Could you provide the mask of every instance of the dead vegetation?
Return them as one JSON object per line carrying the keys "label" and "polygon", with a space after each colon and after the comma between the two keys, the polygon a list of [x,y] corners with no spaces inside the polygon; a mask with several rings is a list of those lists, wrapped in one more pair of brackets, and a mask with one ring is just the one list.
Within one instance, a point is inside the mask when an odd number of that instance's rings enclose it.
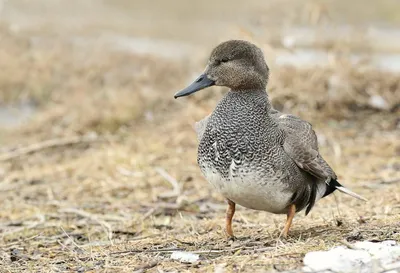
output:
{"label": "dead vegetation", "polygon": [[[300,116],[312,122],[319,136],[322,153],[338,173],[341,182],[370,200],[365,204],[338,193],[319,202],[308,217],[297,215],[289,240],[284,242],[277,239],[285,217],[240,208],[234,220],[234,228],[239,240],[227,242],[222,228],[225,208],[223,198],[211,188],[201,176],[196,163],[197,141],[191,125],[210,112],[223,91],[216,88],[179,101],[172,100],[174,92],[185,85],[190,77],[189,71],[201,71],[202,63],[189,68],[183,61],[172,62],[151,57],[112,52],[100,47],[85,51],[59,42],[47,47],[34,45],[25,38],[13,35],[3,29],[1,33],[1,70],[8,72],[0,74],[0,97],[3,104],[27,99],[37,106],[37,112],[25,126],[4,130],[0,133],[2,143],[0,158],[0,267],[2,272],[142,272],[147,271],[212,272],[224,269],[228,271],[256,272],[268,269],[283,270],[298,268],[305,253],[314,250],[328,248],[346,241],[400,239],[400,108],[400,82],[397,75],[337,63],[326,69],[300,70],[288,67],[272,71],[269,93],[275,107]],[[185,264],[170,259],[171,251],[184,250],[200,254],[200,260],[194,264]],[[386,102],[385,107],[376,107],[370,100],[376,94]]]}

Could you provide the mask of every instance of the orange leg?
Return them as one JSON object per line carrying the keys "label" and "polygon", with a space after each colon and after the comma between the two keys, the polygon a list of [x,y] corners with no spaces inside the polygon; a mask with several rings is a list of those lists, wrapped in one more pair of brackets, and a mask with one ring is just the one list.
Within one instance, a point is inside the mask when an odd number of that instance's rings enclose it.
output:
{"label": "orange leg", "polygon": [[228,199],[227,198],[228,206],[226,213],[226,231],[228,235],[230,238],[234,238],[232,226],[232,219],[234,215],[235,211],[235,203]]}
{"label": "orange leg", "polygon": [[281,233],[281,237],[282,236],[285,238],[287,238],[290,227],[291,227],[292,221],[295,215],[296,211],[296,207],[293,203],[292,205],[290,205],[287,215],[287,220],[284,228]]}

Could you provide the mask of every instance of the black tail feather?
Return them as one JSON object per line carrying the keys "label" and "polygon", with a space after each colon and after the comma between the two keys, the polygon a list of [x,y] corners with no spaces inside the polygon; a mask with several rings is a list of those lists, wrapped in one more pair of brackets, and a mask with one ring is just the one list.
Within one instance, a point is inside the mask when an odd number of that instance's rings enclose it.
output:
{"label": "black tail feather", "polygon": [[[327,185],[326,190],[322,198],[327,196],[334,192],[336,190],[338,190],[351,196],[361,200],[367,201],[366,199],[359,195],[353,192],[346,188],[342,185],[335,179],[331,179],[326,185]],[[307,206],[305,214],[307,215],[309,213],[313,206],[314,206],[317,192],[317,187],[315,183],[313,187],[312,185],[311,193],[308,200],[308,206]]]}
{"label": "black tail feather", "polygon": [[311,192],[309,198],[309,202],[305,212],[306,217],[307,216],[315,204],[318,188],[316,183],[312,183],[311,186]]}
{"label": "black tail feather", "polygon": [[331,179],[329,183],[327,183],[327,187],[325,192],[323,196],[322,197],[322,198],[327,196],[334,192],[337,188],[338,187],[344,187],[335,179]]}
{"label": "black tail feather", "polygon": [[360,200],[367,201],[368,201],[367,199],[348,189],[342,185],[335,179],[331,179],[329,183],[327,183],[327,188],[325,193],[323,197],[324,197],[330,194],[334,191],[337,190],[351,196]]}

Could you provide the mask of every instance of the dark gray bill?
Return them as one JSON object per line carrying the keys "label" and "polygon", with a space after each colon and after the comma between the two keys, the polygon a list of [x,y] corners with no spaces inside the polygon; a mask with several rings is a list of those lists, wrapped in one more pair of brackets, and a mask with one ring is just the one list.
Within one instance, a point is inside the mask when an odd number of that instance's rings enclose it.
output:
{"label": "dark gray bill", "polygon": [[174,96],[175,99],[179,97],[181,97],[186,96],[201,90],[207,87],[212,86],[216,83],[215,82],[207,77],[205,74],[203,74],[199,76],[194,82],[184,89],[176,93]]}

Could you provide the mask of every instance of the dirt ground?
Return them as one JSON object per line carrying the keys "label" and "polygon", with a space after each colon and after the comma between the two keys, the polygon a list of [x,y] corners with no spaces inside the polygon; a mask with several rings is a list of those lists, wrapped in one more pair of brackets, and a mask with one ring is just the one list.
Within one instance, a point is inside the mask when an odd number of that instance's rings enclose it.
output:
{"label": "dirt ground", "polygon": [[[100,45],[92,47],[78,47],[53,36],[51,42],[37,46],[30,32],[16,32],[4,23],[0,29],[0,102],[2,106],[28,102],[36,110],[22,125],[2,128],[0,132],[0,272],[255,272],[296,270],[301,268],[303,255],[310,251],[330,248],[344,241],[351,242],[366,240],[400,240],[400,80],[398,73],[379,71],[361,63],[355,66],[342,57],[344,50],[326,67],[305,69],[286,66],[273,66],[268,92],[274,106],[284,112],[295,114],[311,122],[318,135],[321,153],[338,174],[340,182],[368,199],[366,204],[338,192],[318,202],[307,218],[302,211],[295,218],[289,238],[282,241],[278,237],[286,216],[255,211],[239,207],[234,219],[234,228],[237,238],[234,242],[227,240],[224,231],[225,204],[223,199],[202,177],[196,162],[197,141],[193,127],[194,122],[209,114],[226,91],[222,88],[214,88],[180,100],[174,100],[173,95],[204,69],[205,59],[201,56],[192,61],[185,59],[165,59],[149,54],[145,55],[109,50]],[[200,260],[192,264],[182,263],[169,258],[176,249],[200,254]],[[373,103],[378,96],[385,104]]]}

